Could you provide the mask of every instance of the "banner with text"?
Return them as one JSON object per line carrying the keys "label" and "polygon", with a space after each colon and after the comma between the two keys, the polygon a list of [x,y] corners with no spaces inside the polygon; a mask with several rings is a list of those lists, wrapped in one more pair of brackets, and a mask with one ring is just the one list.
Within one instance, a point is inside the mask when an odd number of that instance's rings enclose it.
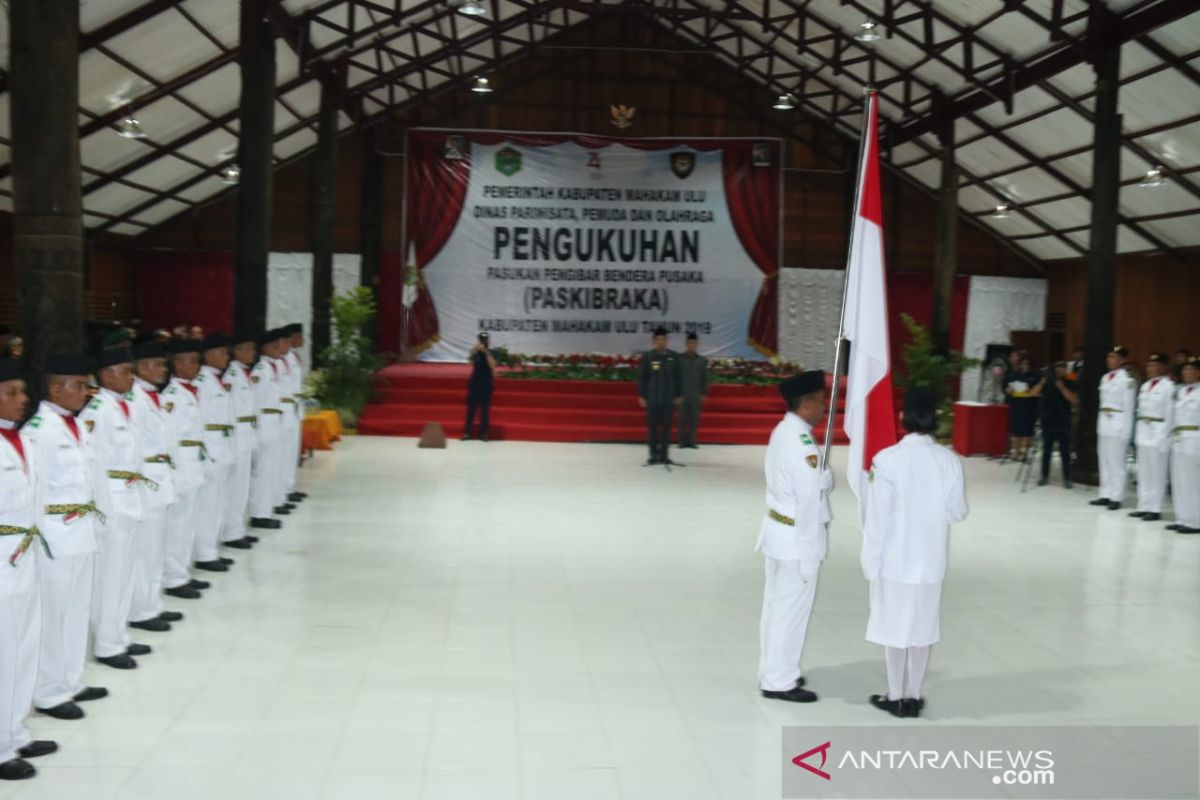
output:
{"label": "banner with text", "polygon": [[480,332],[490,332],[492,345],[527,354],[596,353],[623,354],[648,348],[653,329],[661,326],[671,333],[673,347],[682,348],[684,334],[696,332],[707,355],[751,357],[776,350],[780,150],[778,140],[662,140],[484,132],[416,131],[410,133],[407,195],[409,252],[405,284],[404,347],[423,349],[423,359],[463,361]]}

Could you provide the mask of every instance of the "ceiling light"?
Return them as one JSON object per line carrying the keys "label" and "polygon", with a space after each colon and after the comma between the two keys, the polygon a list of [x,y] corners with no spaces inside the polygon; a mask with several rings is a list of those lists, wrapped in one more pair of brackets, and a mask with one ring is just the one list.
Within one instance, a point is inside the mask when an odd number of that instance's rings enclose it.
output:
{"label": "ceiling light", "polygon": [[468,0],[457,7],[458,13],[468,16],[475,17],[487,15],[483,6],[475,0]]}
{"label": "ceiling light", "polygon": [[795,107],[794,100],[790,94],[780,95],[772,107],[777,110],[793,110]]}
{"label": "ceiling light", "polygon": [[1007,204],[1001,204],[996,206],[994,210],[989,216],[993,219],[1006,219],[1012,216],[1011,207]]}
{"label": "ceiling light", "polygon": [[860,32],[853,37],[860,42],[873,42],[878,40],[882,37],[876,31],[878,23],[868,20],[860,25]]}
{"label": "ceiling light", "polygon": [[470,91],[483,94],[490,93],[493,91],[488,79],[484,77],[477,77]]}
{"label": "ceiling light", "polygon": [[138,140],[147,138],[147,135],[142,128],[140,123],[134,116],[127,116],[118,124],[117,129],[119,135],[124,138]]}
{"label": "ceiling light", "polygon": [[239,183],[240,177],[240,168],[235,164],[230,164],[220,170],[219,175],[221,182],[227,185],[235,185]]}
{"label": "ceiling light", "polygon": [[1155,166],[1147,172],[1142,180],[1138,185],[1142,188],[1155,188],[1165,184],[1166,180],[1163,176],[1161,166]]}

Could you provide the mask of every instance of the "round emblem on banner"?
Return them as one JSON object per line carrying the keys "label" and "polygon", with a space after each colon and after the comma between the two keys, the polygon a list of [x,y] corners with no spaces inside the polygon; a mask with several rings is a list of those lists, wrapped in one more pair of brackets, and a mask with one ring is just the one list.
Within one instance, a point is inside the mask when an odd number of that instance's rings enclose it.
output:
{"label": "round emblem on banner", "polygon": [[680,179],[686,179],[692,172],[695,165],[695,154],[690,152],[682,151],[670,153],[670,164],[673,174]]}
{"label": "round emblem on banner", "polygon": [[511,177],[521,170],[522,166],[522,156],[519,151],[511,147],[505,147],[496,152],[495,157],[495,166],[496,170],[507,177]]}

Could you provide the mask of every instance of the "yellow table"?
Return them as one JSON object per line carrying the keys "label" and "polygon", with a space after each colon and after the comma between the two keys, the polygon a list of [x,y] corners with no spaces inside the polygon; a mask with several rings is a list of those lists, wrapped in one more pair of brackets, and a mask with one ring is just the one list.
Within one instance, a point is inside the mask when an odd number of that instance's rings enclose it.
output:
{"label": "yellow table", "polygon": [[321,410],[308,415],[302,420],[302,445],[305,450],[331,450],[333,442],[340,441],[342,430],[340,418],[336,411],[328,410]]}

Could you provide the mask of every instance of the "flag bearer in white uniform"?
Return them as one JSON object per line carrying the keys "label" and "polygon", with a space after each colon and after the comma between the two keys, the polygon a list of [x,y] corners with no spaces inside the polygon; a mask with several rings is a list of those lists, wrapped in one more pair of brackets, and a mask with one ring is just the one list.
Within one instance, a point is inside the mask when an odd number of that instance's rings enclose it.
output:
{"label": "flag bearer in white uniform", "polygon": [[10,358],[0,359],[0,557],[8,563],[0,565],[0,780],[19,780],[33,777],[37,770],[25,760],[57,751],[57,743],[48,740],[34,741],[24,723],[33,705],[42,624],[38,575],[50,553],[36,526],[37,506],[34,454],[25,448],[16,424],[24,416],[28,401],[18,362]]}
{"label": "flag bearer in white uniform", "polygon": [[97,367],[97,377],[101,388],[78,416],[91,438],[95,455],[95,484],[106,488],[98,496],[108,495],[103,508],[105,516],[94,524],[98,547],[93,588],[92,615],[93,652],[98,662],[117,669],[131,669],[137,666],[132,654],[149,655],[149,646],[131,644],[127,625],[131,606],[136,543],[143,512],[142,486],[148,482],[142,471],[144,463],[132,418],[132,411],[126,396],[133,384],[132,355],[125,347],[102,351]]}
{"label": "flag bearer in white uniform", "polygon": [[42,632],[34,700],[37,710],[59,719],[81,719],[85,712],[75,703],[105,697],[108,690],[83,685],[92,594],[96,538],[93,525],[102,513],[94,480],[93,454],[89,434],[74,416],[87,403],[87,360],[80,354],[49,355],[46,362],[48,400],[42,400],[37,413],[22,428],[22,444],[34,463],[39,511],[36,524],[53,556],[38,563],[42,613]]}
{"label": "flag bearer in white uniform", "polygon": [[175,476],[176,501],[168,512],[167,534],[164,551],[164,594],[185,599],[199,599],[201,588],[208,588],[210,583],[190,578],[188,570],[196,535],[199,495],[204,482],[204,461],[203,423],[199,406],[198,389],[193,382],[200,369],[201,342],[193,340],[176,340],[172,345],[170,363],[174,373],[161,397],[173,438],[178,448]]}
{"label": "flag bearer in white uniform", "polygon": [[304,346],[304,335],[302,323],[294,323],[286,326],[289,348],[286,358],[291,368],[293,392],[296,402],[296,434],[294,438],[295,451],[292,463],[294,468],[292,472],[287,494],[285,499],[292,504],[305,500],[308,494],[297,490],[297,477],[302,447],[301,432],[304,413],[302,395],[304,391],[304,371],[299,349]]}
{"label": "flag bearer in white uniform", "polygon": [[820,452],[811,431],[825,414],[825,374],[817,369],[786,379],[778,386],[789,411],[772,431],[765,460],[767,513],[761,525],[757,546],[765,558],[765,586],[760,631],[761,644],[759,682],[763,697],[798,702],[814,702],[818,695],[804,688],[801,662],[820,566],[826,554],[828,522],[832,519],[827,495],[834,484],[831,470],[820,465]]}
{"label": "flag bearer in white uniform", "polygon": [[1172,495],[1176,516],[1176,523],[1167,527],[1180,533],[1189,534],[1200,534],[1200,358],[1190,358],[1182,369],[1183,384],[1177,387],[1174,403],[1170,471]]}
{"label": "flag bearer in white uniform", "polygon": [[175,500],[175,464],[178,459],[178,444],[172,433],[169,420],[158,388],[167,381],[166,351],[162,344],[154,341],[137,343],[133,349],[135,375],[130,404],[141,450],[143,473],[154,482],[144,494],[145,507],[136,545],[132,600],[129,619],[132,628],[162,633],[171,629],[171,623],[184,619],[182,613],[164,610],[162,598],[165,547],[169,511]]}
{"label": "flag bearer in white uniform", "polygon": [[1135,441],[1137,446],[1138,483],[1137,488],[1138,509],[1129,515],[1146,521],[1160,520],[1166,490],[1170,452],[1175,385],[1169,376],[1169,366],[1166,354],[1152,353],[1148,358],[1146,366],[1147,379],[1142,385],[1138,393]]}
{"label": "flag bearer in white uniform", "polygon": [[1101,379],[1099,386],[1099,411],[1097,419],[1097,452],[1100,476],[1099,496],[1090,505],[1104,506],[1111,510],[1119,510],[1124,499],[1127,480],[1126,456],[1133,429],[1138,383],[1126,367],[1129,355],[1126,349],[1118,345],[1107,356],[1107,365],[1110,371]]}
{"label": "flag bearer in white uniform", "polygon": [[232,465],[226,488],[220,535],[222,545],[237,549],[250,549],[257,538],[248,534],[246,526],[251,474],[251,463],[256,444],[258,419],[255,398],[255,386],[251,379],[251,369],[256,357],[254,337],[248,333],[240,333],[231,339],[233,357],[222,378],[230,388],[235,424]]}
{"label": "flag bearer in white uniform", "polygon": [[233,467],[235,422],[230,388],[223,383],[223,375],[228,365],[228,336],[220,332],[209,335],[202,343],[204,364],[193,382],[198,390],[198,401],[203,422],[204,462],[204,484],[200,491],[196,513],[197,527],[193,551],[196,569],[224,573],[234,561],[220,556],[218,550],[220,527],[223,519],[226,485]]}
{"label": "flag bearer in white uniform", "polygon": [[276,507],[281,471],[279,448],[281,442],[284,411],[281,407],[277,367],[272,356],[278,352],[277,345],[280,334],[275,329],[261,335],[259,341],[259,357],[251,371],[251,380],[255,387],[258,423],[257,443],[252,462],[249,507],[251,528],[279,529],[283,523],[272,515],[287,511]]}
{"label": "flag bearer in white uniform", "polygon": [[888,692],[868,698],[873,706],[899,717],[917,717],[924,704],[922,690],[931,646],[940,640],[940,602],[947,561],[949,524],[963,520],[967,515],[962,464],[950,449],[939,445],[931,435],[936,428],[936,399],[929,389],[911,388],[905,394],[903,424],[909,433],[900,442],[875,454],[867,490],[861,565],[870,586],[870,609],[866,640],[884,646]]}
{"label": "flag bearer in white uniform", "polygon": [[275,367],[282,411],[280,435],[277,452],[278,466],[278,479],[275,491],[275,514],[286,515],[296,508],[295,504],[288,501],[289,488],[294,480],[299,451],[298,440],[300,429],[296,410],[298,406],[290,361],[290,340],[286,327],[278,329],[279,336],[273,352],[273,362]]}

